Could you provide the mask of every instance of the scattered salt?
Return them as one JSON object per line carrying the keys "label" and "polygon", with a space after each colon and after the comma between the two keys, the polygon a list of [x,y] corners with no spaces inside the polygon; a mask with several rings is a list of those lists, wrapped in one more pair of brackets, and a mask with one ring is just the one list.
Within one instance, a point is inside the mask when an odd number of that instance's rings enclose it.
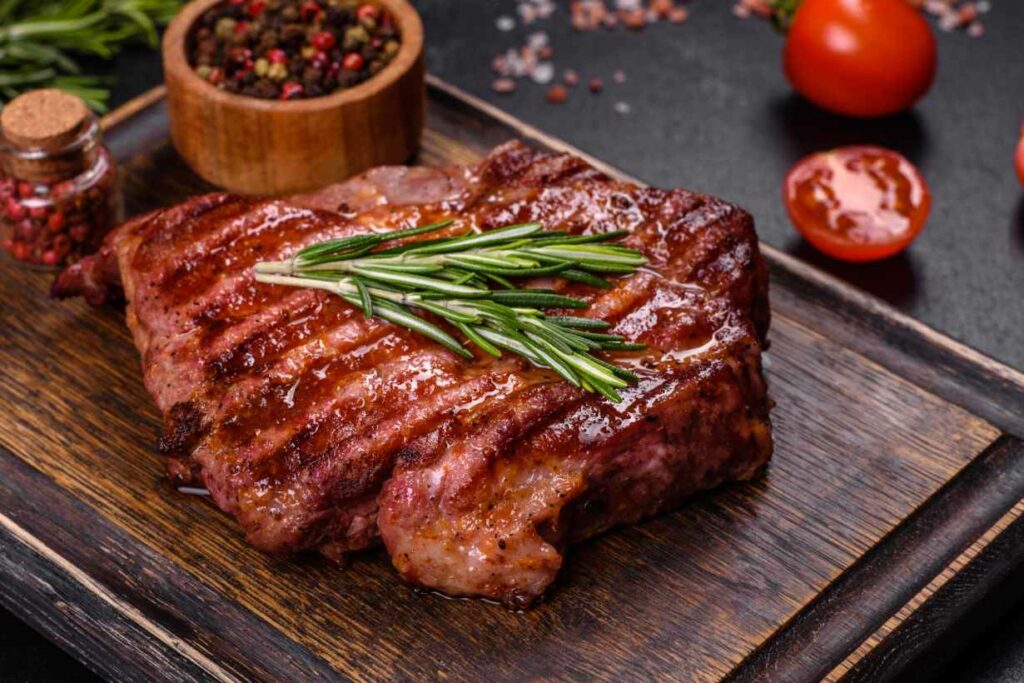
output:
{"label": "scattered salt", "polygon": [[531,79],[536,83],[541,84],[548,84],[554,79],[555,73],[555,68],[551,62],[541,62],[533,69],[530,75]]}

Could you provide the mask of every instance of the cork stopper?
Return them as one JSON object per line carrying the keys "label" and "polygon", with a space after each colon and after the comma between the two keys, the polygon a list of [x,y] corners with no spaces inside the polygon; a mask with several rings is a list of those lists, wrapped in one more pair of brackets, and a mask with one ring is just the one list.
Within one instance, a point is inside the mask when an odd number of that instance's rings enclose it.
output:
{"label": "cork stopper", "polygon": [[8,142],[18,147],[55,151],[64,148],[78,137],[90,115],[88,108],[80,98],[57,89],[41,89],[22,94],[6,105],[0,113],[0,126]]}
{"label": "cork stopper", "polygon": [[56,89],[43,89],[21,94],[0,110],[0,159],[4,172],[18,179],[36,182],[54,182],[74,177],[90,167],[97,157],[100,140],[100,132],[97,120],[80,98]]}

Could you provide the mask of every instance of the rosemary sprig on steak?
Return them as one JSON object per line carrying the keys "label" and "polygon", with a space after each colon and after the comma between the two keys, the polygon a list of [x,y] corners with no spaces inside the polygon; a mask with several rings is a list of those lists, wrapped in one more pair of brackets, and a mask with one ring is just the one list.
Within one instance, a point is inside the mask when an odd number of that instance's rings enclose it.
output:
{"label": "rosemary sprig on steak", "polygon": [[503,350],[518,354],[538,366],[553,370],[575,386],[600,393],[615,402],[622,400],[617,391],[638,379],[632,372],[596,357],[595,352],[640,350],[646,347],[605,332],[610,324],[593,318],[547,314],[540,309],[584,309],[589,305],[584,300],[541,289],[517,287],[513,281],[520,278],[557,277],[603,288],[612,286],[605,276],[630,274],[647,262],[642,253],[611,243],[627,234],[623,232],[578,236],[544,230],[540,223],[515,225],[496,230],[414,242],[379,250],[387,242],[438,231],[453,224],[452,220],[397,232],[366,234],[320,243],[304,249],[288,261],[258,263],[253,270],[259,282],[327,290],[361,308],[368,317],[377,317],[418,332],[468,359],[474,355],[446,329],[412,312],[411,308],[426,311],[449,323],[482,351],[500,357]]}

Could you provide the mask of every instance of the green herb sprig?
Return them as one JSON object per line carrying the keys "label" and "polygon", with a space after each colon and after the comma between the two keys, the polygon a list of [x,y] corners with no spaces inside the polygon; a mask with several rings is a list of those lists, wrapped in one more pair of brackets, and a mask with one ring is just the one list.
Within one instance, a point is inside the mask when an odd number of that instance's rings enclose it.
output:
{"label": "green herb sprig", "polygon": [[157,27],[168,22],[183,4],[181,0],[0,0],[0,105],[26,90],[44,87],[56,87],[78,95],[95,111],[105,111],[108,92],[105,79],[82,74],[77,57],[81,55],[110,58],[126,43],[144,43],[156,48],[158,40]]}
{"label": "green herb sprig", "polygon": [[519,224],[491,231],[424,240],[380,250],[385,243],[441,230],[453,224],[452,220],[397,232],[365,234],[317,244],[302,250],[291,260],[258,263],[253,270],[259,282],[326,290],[361,308],[367,317],[377,317],[418,332],[465,358],[474,356],[451,332],[409,310],[420,309],[443,319],[485,353],[500,357],[503,350],[522,356],[537,366],[551,369],[575,386],[600,393],[616,403],[622,399],[617,391],[638,380],[636,374],[595,356],[596,351],[639,351],[646,347],[605,332],[610,324],[593,318],[548,315],[540,309],[585,309],[589,303],[545,289],[518,288],[513,281],[520,278],[556,277],[603,288],[612,287],[606,276],[631,274],[647,260],[637,251],[611,243],[627,234],[623,232],[578,236],[544,230],[540,223]]}

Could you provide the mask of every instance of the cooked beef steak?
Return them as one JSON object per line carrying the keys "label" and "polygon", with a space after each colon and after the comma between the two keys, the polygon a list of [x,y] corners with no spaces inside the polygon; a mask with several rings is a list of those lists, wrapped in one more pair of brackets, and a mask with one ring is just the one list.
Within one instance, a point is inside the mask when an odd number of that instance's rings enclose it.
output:
{"label": "cooked beef steak", "polygon": [[[253,544],[269,552],[318,548],[332,557],[383,541],[404,578],[451,594],[484,596],[518,606],[531,604],[555,578],[566,544],[671,508],[692,492],[755,476],[773,450],[760,356],[768,327],[767,276],[749,214],[719,200],[681,190],[647,189],[609,179],[576,157],[538,153],[512,142],[497,149],[477,166],[440,169],[383,168],[317,193],[281,202],[212,194],[134,220],[111,233],[102,252],[62,273],[53,290],[58,297],[85,293],[94,303],[109,298],[118,277],[125,291],[128,323],[142,356],[145,383],[166,418],[159,449],[172,458],[172,474],[205,483],[217,505],[236,516]],[[587,314],[613,322],[612,332],[648,345],[645,352],[620,354],[614,360],[641,375],[618,405],[578,389],[517,357],[480,357],[470,363],[410,331],[373,319],[326,293],[257,284],[249,271],[256,261],[285,259],[309,243],[365,231],[408,227],[454,217],[453,232],[533,221],[573,233],[625,229],[631,233],[624,243],[647,254],[649,266],[606,291],[563,282],[553,286],[591,301]]]}

